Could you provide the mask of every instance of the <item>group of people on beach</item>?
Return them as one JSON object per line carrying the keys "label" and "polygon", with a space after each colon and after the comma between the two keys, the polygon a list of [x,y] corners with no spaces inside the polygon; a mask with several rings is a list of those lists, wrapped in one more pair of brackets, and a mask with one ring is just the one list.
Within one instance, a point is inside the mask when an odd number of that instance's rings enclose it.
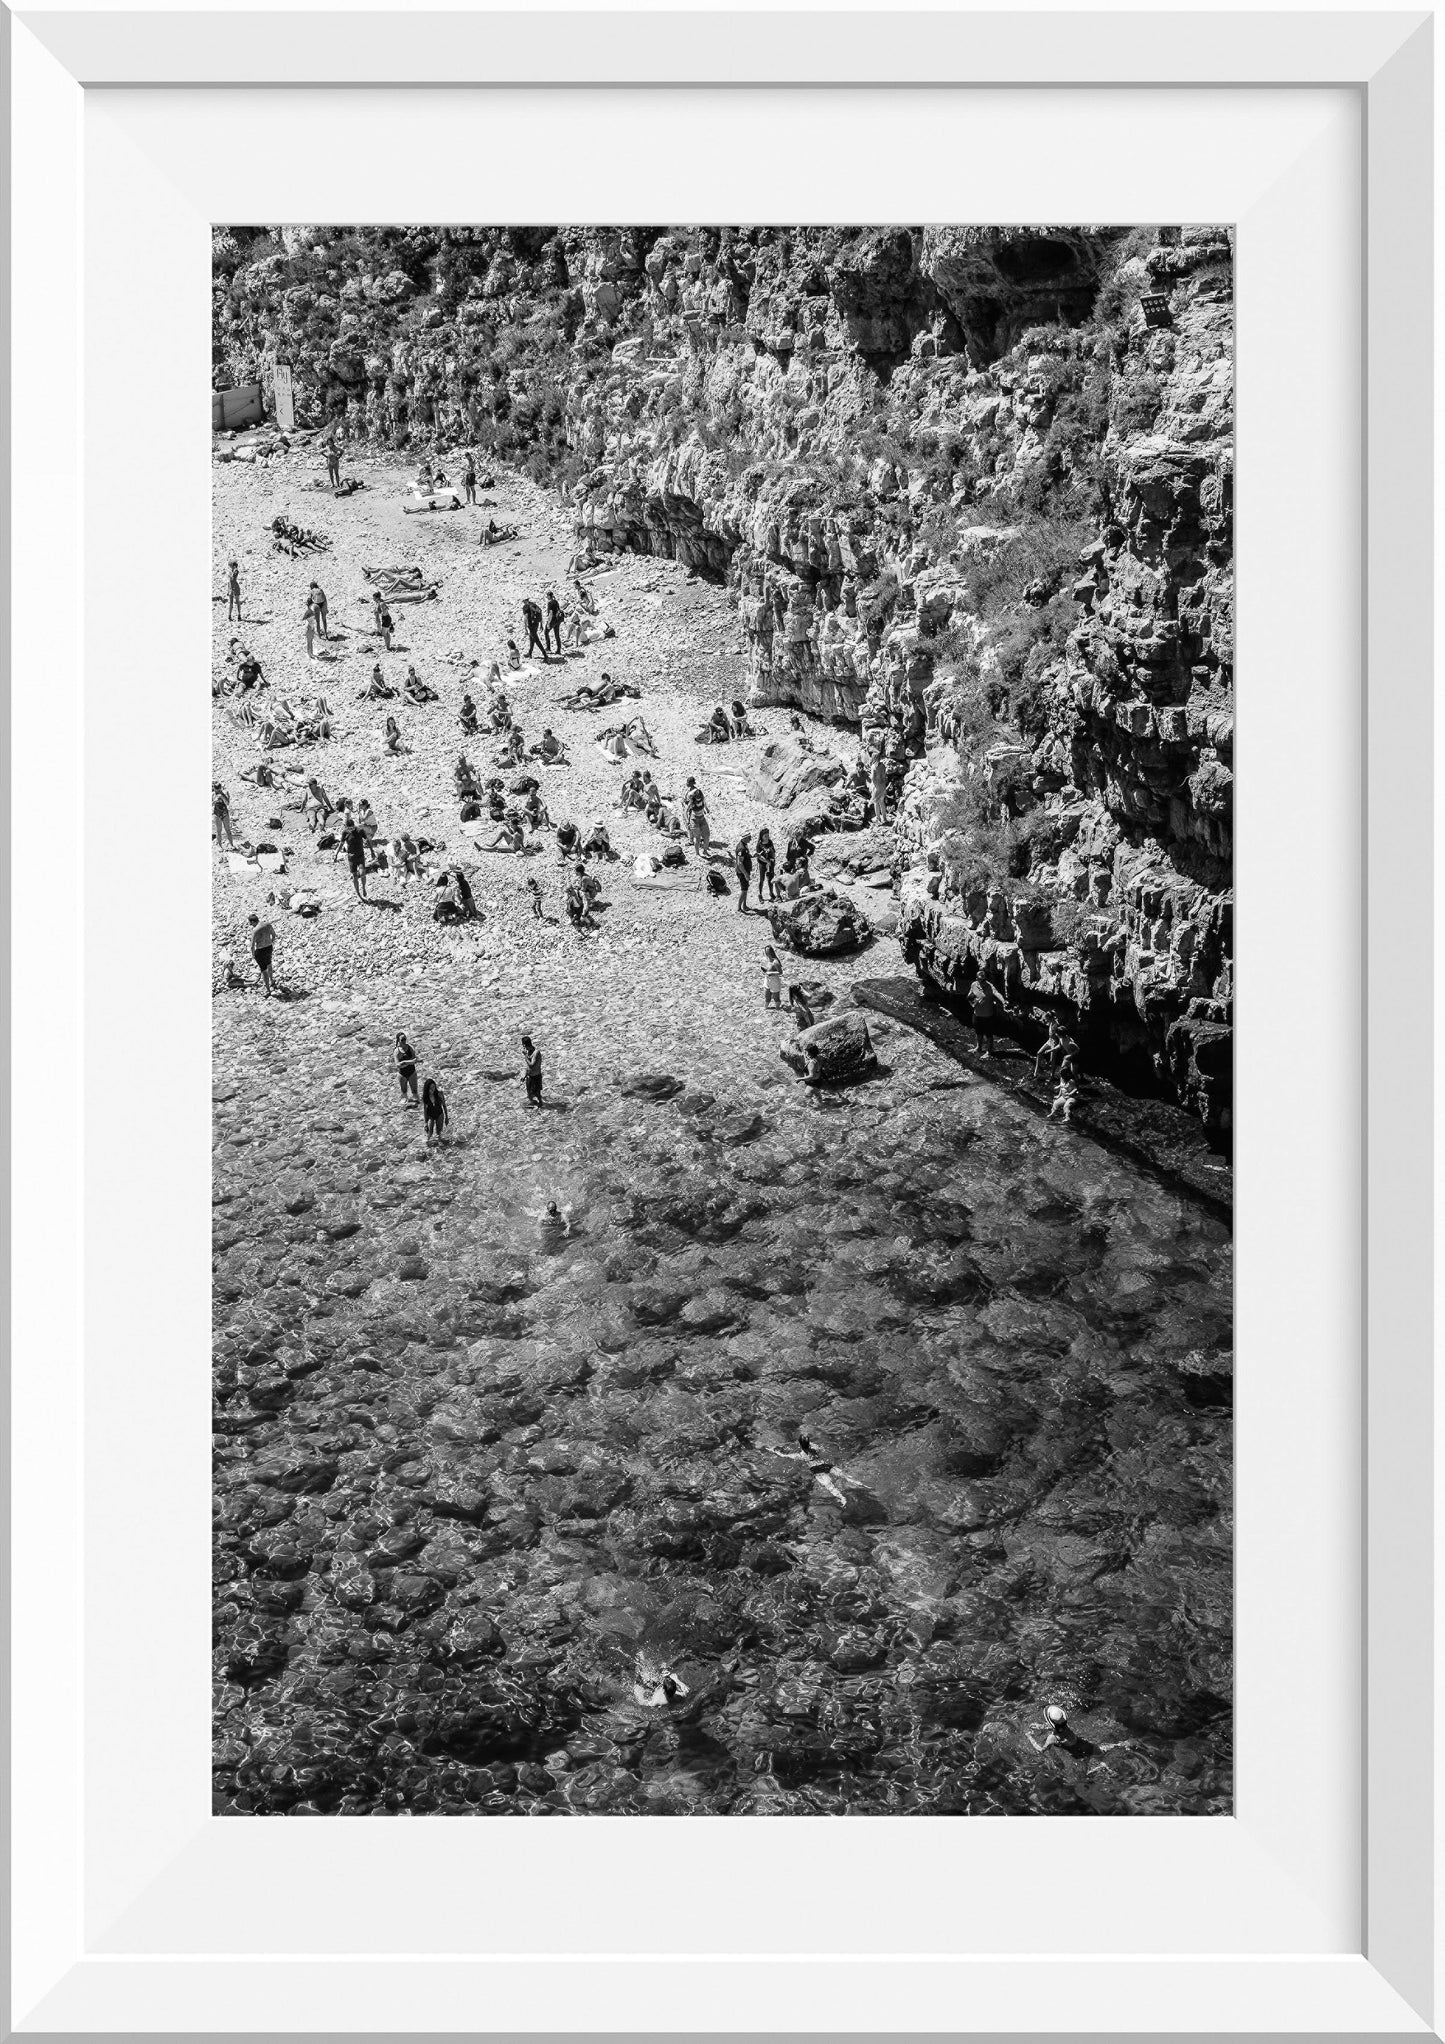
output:
{"label": "group of people on beach", "polygon": [[[589,866],[618,856],[600,819],[586,833],[567,817],[554,824],[535,774],[525,773],[507,789],[502,774],[527,766],[565,765],[566,747],[549,725],[529,747],[504,692],[502,660],[493,660],[486,676],[483,710],[465,688],[458,717],[464,738],[490,731],[502,740],[492,775],[483,783],[463,752],[455,770],[460,822],[476,853],[524,855],[543,831],[554,831],[563,875],[563,909],[568,926],[580,934],[596,930],[602,883]],[[686,864],[685,846],[698,859],[701,888],[718,896],[729,891],[718,868],[731,868],[740,914],[796,899],[813,889],[807,832],[790,836],[781,863],[769,828],[743,832],[729,847],[715,849],[706,793],[692,773],[678,798],[663,793],[649,768],[634,768],[621,786],[620,807],[641,815],[666,841],[656,865]],[[368,901],[368,875],[388,865],[404,880],[424,879],[427,842],[403,830],[386,843],[368,800],[332,802],[312,775],[302,803],[311,829],[343,857],[357,903]],[[521,603],[526,654],[508,639],[505,665],[515,673],[533,655],[549,663],[597,617],[596,599],[578,572],[565,608],[554,587]],[[855,765],[850,787],[873,820],[887,819],[893,750],[905,741],[907,711],[900,698]],[[1057,1082],[1049,1118],[1069,1122],[1078,1093],[1076,1050],[1052,1017],[1033,1069]],[[979,1057],[994,1056],[997,1022],[1010,1011],[1006,993],[981,970],[969,996]],[[437,873],[432,914],[437,922],[468,922],[481,916],[465,870],[453,862]],[[428,708],[440,695],[409,663],[403,682],[393,685],[378,660],[359,699]],[[731,743],[756,735],[741,701],[717,705],[697,735],[700,743]],[[330,734],[324,697],[321,718],[307,725],[286,705],[268,721],[262,744]],[[313,577],[305,595],[304,616],[308,657],[331,636],[327,593]],[[252,650],[233,638],[227,660],[240,698],[266,687],[266,677]],[[218,848],[237,850],[229,795],[218,783],[213,786],[213,828]],[[604,676],[600,688],[579,689],[566,707],[593,709],[635,689]],[[371,597],[373,630],[387,652],[395,651],[393,618],[381,587]],[[764,953],[765,1006],[782,1008],[784,972],[771,944]],[[267,921],[265,942],[252,947],[264,991],[275,992],[271,964],[276,932]],[[227,561],[227,621],[243,622],[239,563]],[[395,715],[388,710],[380,735],[383,755],[398,756],[407,749]],[[788,1006],[800,1030],[815,1019],[800,986],[788,989]],[[546,920],[544,885],[531,873],[524,883],[534,920]],[[469,453],[461,476],[468,503],[475,502],[476,469]],[[326,443],[328,480],[339,482],[339,450]],[[429,481],[445,482],[439,467]]]}

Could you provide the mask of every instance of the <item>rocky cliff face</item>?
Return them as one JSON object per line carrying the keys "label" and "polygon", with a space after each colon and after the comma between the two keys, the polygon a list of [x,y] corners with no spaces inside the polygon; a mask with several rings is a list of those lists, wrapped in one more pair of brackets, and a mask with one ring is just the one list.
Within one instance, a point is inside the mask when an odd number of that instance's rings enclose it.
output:
{"label": "rocky cliff face", "polygon": [[926,980],[961,996],[984,965],[1037,1013],[1054,1006],[1097,1060],[1177,1097],[1222,1133],[1229,1125],[1232,989],[1232,252],[1224,230],[1047,228],[232,230],[216,236],[216,380],[240,382],[289,359],[307,415],[395,445],[468,440],[569,490],[586,543],[675,556],[736,590],[756,699],[862,726],[886,772],[897,825],[905,948]]}

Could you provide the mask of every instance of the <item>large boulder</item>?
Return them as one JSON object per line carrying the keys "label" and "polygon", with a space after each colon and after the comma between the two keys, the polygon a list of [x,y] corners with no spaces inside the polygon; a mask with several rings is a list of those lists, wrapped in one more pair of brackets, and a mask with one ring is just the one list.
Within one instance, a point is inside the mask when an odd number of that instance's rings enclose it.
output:
{"label": "large boulder", "polygon": [[828,889],[805,894],[796,901],[779,903],[768,912],[775,938],[796,953],[815,956],[832,955],[861,947],[872,934],[870,924],[860,909],[839,893]]}
{"label": "large boulder", "polygon": [[802,795],[814,790],[833,786],[843,778],[846,770],[843,762],[826,749],[814,745],[805,735],[793,733],[766,744],[748,780],[750,790],[758,800],[779,808],[788,808]]}
{"label": "large boulder", "polygon": [[800,1032],[780,1049],[780,1056],[811,1085],[836,1084],[871,1075],[877,1068],[877,1058],[865,1018],[858,1010],[849,1010]]}

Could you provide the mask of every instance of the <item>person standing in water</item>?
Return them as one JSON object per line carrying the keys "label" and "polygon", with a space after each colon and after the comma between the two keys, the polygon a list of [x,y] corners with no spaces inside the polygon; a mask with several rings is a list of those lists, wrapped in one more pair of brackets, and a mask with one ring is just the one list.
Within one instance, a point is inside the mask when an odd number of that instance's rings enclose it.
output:
{"label": "person standing in water", "polygon": [[417,1106],[419,1102],[417,1078],[417,1057],[404,1032],[398,1031],[395,1038],[394,1062],[398,1077],[403,1106]]}
{"label": "person standing in water", "polygon": [[524,1034],[520,1040],[524,1054],[524,1073],[525,1095],[528,1106],[542,1107],[543,1065],[541,1052],[535,1046],[530,1036]]}

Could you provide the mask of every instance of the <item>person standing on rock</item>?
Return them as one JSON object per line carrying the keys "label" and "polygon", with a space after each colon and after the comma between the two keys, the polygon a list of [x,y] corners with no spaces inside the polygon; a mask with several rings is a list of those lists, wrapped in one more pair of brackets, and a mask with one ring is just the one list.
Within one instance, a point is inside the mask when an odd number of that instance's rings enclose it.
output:
{"label": "person standing on rock", "polygon": [[739,893],[737,906],[740,913],[747,912],[747,892],[752,878],[753,860],[747,834],[743,833],[733,852],[733,863],[738,882]]}
{"label": "person standing on rock", "polygon": [[228,622],[234,617],[237,622],[242,621],[241,604],[241,590],[239,578],[238,562],[232,558],[228,563],[228,582],[227,589],[228,611],[227,616]]}
{"label": "person standing on rock", "polygon": [[522,615],[528,636],[527,640],[526,657],[530,658],[535,650],[545,660],[547,656],[546,644],[542,636],[543,616],[540,606],[530,597],[523,601]]}
{"label": "person standing on rock", "polygon": [[543,1064],[541,1051],[534,1046],[531,1036],[524,1034],[520,1040],[524,1054],[524,1073],[525,1095],[528,1106],[542,1107]]}
{"label": "person standing on rock", "polygon": [[404,1032],[400,1031],[395,1034],[394,1063],[398,1076],[403,1106],[419,1104],[417,1077],[417,1057]]}
{"label": "person standing on rock", "polygon": [[248,918],[251,929],[251,952],[260,975],[266,997],[270,998],[274,989],[272,971],[272,961],[275,938],[274,928],[268,920],[262,920],[254,913]]}

